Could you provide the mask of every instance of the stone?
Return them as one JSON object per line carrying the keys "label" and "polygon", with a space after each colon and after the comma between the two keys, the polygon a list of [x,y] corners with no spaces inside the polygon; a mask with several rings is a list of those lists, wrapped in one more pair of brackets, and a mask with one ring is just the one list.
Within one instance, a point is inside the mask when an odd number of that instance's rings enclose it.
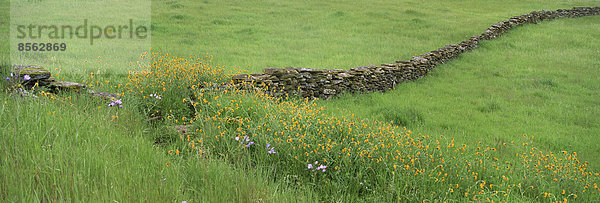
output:
{"label": "stone", "polygon": [[328,95],[332,95],[336,94],[336,90],[334,89],[324,89],[323,92],[323,94]]}
{"label": "stone", "polygon": [[250,75],[244,74],[239,74],[241,75],[236,75],[232,76],[232,80],[236,83],[241,83],[245,81],[249,81],[250,79]]}
{"label": "stone", "polygon": [[66,91],[79,92],[86,87],[85,86],[85,85],[79,83],[64,81],[55,81],[50,84],[49,88],[55,92],[59,90],[62,91]]}
{"label": "stone", "polygon": [[25,75],[29,75],[30,79],[29,81],[43,80],[51,77],[51,73],[47,70],[41,67],[37,66],[28,66],[14,65],[12,69],[12,73],[16,74],[18,77],[22,79]]}
{"label": "stone", "polygon": [[103,99],[107,101],[113,101],[117,100],[120,96],[119,94],[105,92],[101,91],[89,90],[88,93],[94,97],[98,97]]}
{"label": "stone", "polygon": [[342,72],[344,73],[339,73],[338,76],[342,78],[349,78],[354,76],[348,73]]}
{"label": "stone", "polygon": [[283,70],[282,69],[274,68],[267,68],[263,69],[263,72],[264,74],[275,75],[281,72],[283,72]]}
{"label": "stone", "polygon": [[298,69],[299,68],[290,67],[286,67],[285,69],[287,74],[292,74],[296,75],[299,74]]}
{"label": "stone", "polygon": [[39,86],[47,86],[51,84],[51,83],[56,81],[57,80],[53,77],[50,77],[46,79],[39,80]]}

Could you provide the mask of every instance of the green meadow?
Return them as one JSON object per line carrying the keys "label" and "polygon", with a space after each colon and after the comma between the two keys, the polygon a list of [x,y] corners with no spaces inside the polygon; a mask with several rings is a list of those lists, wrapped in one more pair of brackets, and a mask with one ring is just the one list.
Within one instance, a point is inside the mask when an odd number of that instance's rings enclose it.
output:
{"label": "green meadow", "polygon": [[515,1],[495,1],[491,0],[475,1],[453,0],[447,1],[298,1],[180,1],[152,1],[152,21],[154,32],[152,44],[154,49],[181,56],[210,54],[214,56],[217,63],[228,66],[241,67],[251,72],[260,72],[263,68],[278,67],[303,67],[308,68],[341,69],[394,62],[398,60],[408,60],[413,56],[437,49],[452,43],[458,43],[474,35],[480,34],[489,26],[505,19],[530,12],[534,10],[570,8],[576,6],[598,6],[598,2],[582,1],[549,1],[537,0]]}
{"label": "green meadow", "polygon": [[[502,20],[536,10],[570,8],[576,6],[600,6],[599,2],[582,0],[432,1],[234,1],[152,0],[152,50],[164,54],[141,57],[136,53],[98,62],[79,61],[71,57],[43,64],[50,70],[61,69],[61,79],[93,84],[92,88],[122,94],[123,108],[107,106],[110,102],[76,93],[48,94],[44,87],[30,91],[39,98],[23,97],[14,93],[16,85],[4,80],[11,64],[9,46],[9,2],[0,2],[0,77],[0,202],[59,201],[232,202],[286,202],[353,201],[401,202],[428,201],[591,202],[600,200],[599,178],[600,164],[598,140],[600,133],[600,63],[600,16],[554,20],[519,27],[494,40],[481,42],[478,48],[434,69],[428,76],[384,93],[346,94],[329,100],[277,99],[257,93],[203,90],[207,83],[224,82],[231,72],[259,73],[263,68],[299,67],[331,69],[342,69],[404,60],[481,33],[489,26]],[[126,73],[134,67],[110,66],[129,62],[134,59],[149,65],[151,72]],[[192,131],[182,134],[170,127],[188,125]]]}
{"label": "green meadow", "polygon": [[413,83],[402,84],[397,89],[384,93],[373,93],[361,95],[347,95],[334,100],[320,102],[330,109],[343,108],[351,110],[359,116],[395,122],[421,133],[431,135],[441,135],[457,139],[464,143],[485,142],[490,144],[508,141],[523,134],[535,137],[535,144],[544,149],[554,151],[577,151],[596,168],[600,167],[600,159],[597,155],[600,151],[596,144],[600,133],[600,108],[598,104],[600,84],[596,76],[600,73],[600,40],[591,33],[600,31],[596,23],[600,18],[596,17],[578,19],[564,19],[516,28],[498,39],[481,43],[477,50],[465,54],[455,60],[437,67],[428,77]]}

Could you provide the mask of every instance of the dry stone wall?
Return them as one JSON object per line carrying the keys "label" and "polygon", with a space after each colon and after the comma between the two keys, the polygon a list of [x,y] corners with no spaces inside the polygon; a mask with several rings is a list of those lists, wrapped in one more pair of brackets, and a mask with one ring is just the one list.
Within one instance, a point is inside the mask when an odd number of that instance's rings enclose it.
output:
{"label": "dry stone wall", "polygon": [[428,52],[418,56],[413,56],[412,59],[390,63],[353,68],[346,70],[338,69],[334,70],[320,69],[296,68],[291,67],[285,68],[265,68],[262,74],[247,74],[233,76],[232,81],[236,86],[259,88],[275,96],[281,96],[287,94],[313,98],[328,98],[344,92],[360,92],[384,91],[394,88],[400,83],[415,80],[425,76],[438,64],[444,63],[457,57],[462,53],[476,48],[480,41],[493,39],[505,33],[512,28],[526,24],[565,17],[573,18],[600,14],[600,7],[576,7],[572,9],[546,10],[536,11],[501,21],[493,25],[480,35],[474,36],[457,44],[451,44],[439,49]]}

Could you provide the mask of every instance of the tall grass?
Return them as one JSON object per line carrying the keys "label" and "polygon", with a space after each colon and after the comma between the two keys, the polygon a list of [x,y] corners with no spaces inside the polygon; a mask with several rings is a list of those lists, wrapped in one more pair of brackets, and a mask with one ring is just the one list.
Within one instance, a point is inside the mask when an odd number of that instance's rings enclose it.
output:
{"label": "tall grass", "polygon": [[[245,68],[253,72],[272,66],[336,67],[341,68],[394,61],[459,41],[502,19],[534,10],[563,8],[576,5],[591,6],[588,1],[475,1],[434,1],[424,6],[410,2],[354,2],[339,4],[328,2],[266,2],[244,1],[221,3],[181,1],[154,1],[154,48],[183,56],[199,52],[211,52],[217,57],[185,58],[151,54],[143,56],[136,71],[127,75],[117,74],[100,65],[83,69],[80,74],[64,74],[67,79],[83,82],[91,88],[121,93],[124,107],[107,107],[108,102],[77,94],[50,94],[35,92],[39,100],[0,92],[0,199],[4,201],[148,201],[152,202],[257,201],[497,201],[599,201],[595,139],[596,127],[596,60],[593,17],[557,20],[519,28],[446,65],[440,66],[426,79],[401,85],[397,90],[384,94],[349,95],[330,101],[311,101],[294,98],[273,98],[259,92],[225,89],[220,85],[232,70],[217,64],[253,65]],[[168,126],[191,127],[189,132],[177,134]],[[299,24],[299,19],[310,23]]]}
{"label": "tall grass", "polygon": [[[347,201],[366,200],[370,201],[471,200],[511,200],[523,198],[531,200],[597,200],[598,188],[598,173],[588,169],[588,163],[578,159],[576,152],[562,152],[557,154],[539,149],[532,143],[534,136],[526,136],[493,143],[455,144],[454,140],[443,136],[422,135],[386,122],[362,120],[350,112],[335,116],[330,115],[316,101],[290,98],[274,98],[259,91],[238,90],[234,88],[214,89],[198,78],[221,78],[223,71],[206,61],[191,62],[167,55],[153,60],[148,69],[134,74],[125,87],[126,91],[148,103],[167,103],[171,106],[153,105],[157,112],[169,112],[162,122],[178,125],[187,124],[196,128],[180,136],[181,143],[169,151],[171,155],[185,157],[203,155],[222,158],[242,169],[258,169],[273,181],[280,181],[298,188],[313,188],[323,200],[332,201],[342,200]],[[182,114],[163,108],[175,108],[181,105],[190,105],[194,116]],[[176,97],[170,100],[145,95],[157,93],[163,97]],[[408,117],[420,117],[417,113]],[[180,74],[183,69],[188,74]]]}
{"label": "tall grass", "polygon": [[176,133],[165,127],[152,128],[147,125],[145,119],[139,114],[135,103],[125,103],[123,108],[107,108],[107,102],[81,94],[37,94],[39,100],[0,92],[0,200],[8,202],[69,201],[148,201],[152,202],[251,201],[295,201],[315,198],[308,192],[287,192],[287,186],[272,182],[258,175],[256,171],[236,169],[226,162],[201,156],[195,156],[184,159],[168,155],[166,148],[177,143],[169,143],[163,148],[155,146],[156,137],[179,137]]}

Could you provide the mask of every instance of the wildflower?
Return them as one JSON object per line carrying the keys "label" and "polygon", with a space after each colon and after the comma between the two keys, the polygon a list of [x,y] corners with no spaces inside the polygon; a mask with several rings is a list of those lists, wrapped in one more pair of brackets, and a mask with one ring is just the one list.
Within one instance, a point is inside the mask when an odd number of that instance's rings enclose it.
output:
{"label": "wildflower", "polygon": [[271,147],[270,150],[269,149],[269,147],[272,145],[268,143],[267,142],[266,149],[268,149],[269,151],[266,152],[269,154],[275,154],[276,152],[274,149],[274,147]]}
{"label": "wildflower", "polygon": [[308,169],[312,169],[313,167],[313,165],[312,164],[308,164]]}
{"label": "wildflower", "polygon": [[322,170],[322,172],[325,172],[327,167],[328,166],[321,165],[315,170]]}
{"label": "wildflower", "polygon": [[162,99],[159,95],[155,94],[151,94],[148,96],[153,97],[154,97],[154,98],[159,100]]}
{"label": "wildflower", "polygon": [[242,145],[244,142],[249,142],[246,146],[247,147],[248,147],[252,144],[254,144],[254,142],[250,142],[250,139],[249,140],[248,136],[244,136],[240,141],[239,138],[239,137],[234,138],[237,140],[235,141],[239,141]]}
{"label": "wildflower", "polygon": [[7,75],[6,80],[10,82],[11,81],[9,77]]}
{"label": "wildflower", "polygon": [[118,105],[119,105],[120,109],[121,108],[123,107],[122,102],[120,99],[115,101],[114,101],[109,104],[108,103],[108,107],[112,107]]}
{"label": "wildflower", "polygon": [[22,78],[26,81],[31,79],[32,78],[28,75],[24,75],[24,78]]}

